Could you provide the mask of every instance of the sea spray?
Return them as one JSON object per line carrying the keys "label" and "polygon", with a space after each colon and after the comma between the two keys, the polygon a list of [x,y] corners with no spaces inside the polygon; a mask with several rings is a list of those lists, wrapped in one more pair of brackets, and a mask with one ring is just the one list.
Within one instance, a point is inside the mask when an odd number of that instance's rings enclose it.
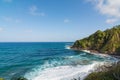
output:
{"label": "sea spray", "polygon": [[103,65],[107,63],[110,63],[116,61],[116,59],[110,56],[104,55],[85,53],[81,53],[83,54],[80,54],[72,56],[59,57],[55,57],[47,58],[49,59],[45,61],[44,64],[37,67],[33,68],[30,72],[26,73],[24,77],[25,77],[30,80],[49,80],[47,79],[52,80],[65,80],[78,79],[82,80],[89,74],[94,71],[95,67]]}
{"label": "sea spray", "polygon": [[65,45],[65,49],[70,49],[70,45]]}
{"label": "sea spray", "polygon": [[36,70],[32,71],[34,72],[29,73],[26,75],[25,76],[27,79],[32,80],[49,80],[47,79],[52,80],[70,80],[76,78],[74,79],[79,79],[83,80],[87,75],[93,71],[94,71],[94,67],[98,65],[102,65],[105,63],[103,62],[96,62],[94,61],[93,63],[88,65],[84,65],[70,66],[62,66],[47,68],[43,70],[39,69],[41,68],[36,68]]}
{"label": "sea spray", "polygon": [[[52,80],[71,80],[73,79],[82,80],[89,74],[95,70],[95,67],[103,65],[107,62],[108,62],[108,63],[112,61],[114,62],[116,59],[108,55],[97,54],[88,52],[76,52],[78,53],[77,55],[67,56],[54,57],[50,57],[47,59],[45,59],[44,64],[36,67],[34,68],[30,71],[26,73],[24,77],[25,77],[29,80],[49,80],[47,79]],[[69,45],[65,45],[65,49],[70,49],[70,46]]]}

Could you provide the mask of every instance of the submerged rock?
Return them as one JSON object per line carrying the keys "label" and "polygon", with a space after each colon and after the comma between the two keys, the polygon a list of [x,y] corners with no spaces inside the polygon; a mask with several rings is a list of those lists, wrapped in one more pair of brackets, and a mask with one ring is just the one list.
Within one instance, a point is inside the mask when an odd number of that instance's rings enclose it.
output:
{"label": "submerged rock", "polygon": [[28,80],[28,79],[23,77],[19,77],[17,78],[13,78],[10,80]]}
{"label": "submerged rock", "polygon": [[20,77],[16,80],[27,80],[27,79],[23,77]]}

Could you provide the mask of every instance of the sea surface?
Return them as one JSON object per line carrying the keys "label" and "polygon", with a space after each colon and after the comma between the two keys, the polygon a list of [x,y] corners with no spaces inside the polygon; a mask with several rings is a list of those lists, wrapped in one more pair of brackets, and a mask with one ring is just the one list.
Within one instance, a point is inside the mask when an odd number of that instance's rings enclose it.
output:
{"label": "sea surface", "polygon": [[28,79],[29,80],[70,80],[74,78],[81,79],[81,80],[85,78],[89,73],[93,71],[96,65],[99,65],[104,63],[107,62],[107,63],[116,61],[116,59],[110,56],[106,55],[101,55],[88,53],[86,52],[76,51],[69,49],[69,45],[70,46],[74,43],[70,42],[9,42],[7,43],[0,43],[0,77],[4,78],[7,80],[14,79],[18,77],[22,76]]}

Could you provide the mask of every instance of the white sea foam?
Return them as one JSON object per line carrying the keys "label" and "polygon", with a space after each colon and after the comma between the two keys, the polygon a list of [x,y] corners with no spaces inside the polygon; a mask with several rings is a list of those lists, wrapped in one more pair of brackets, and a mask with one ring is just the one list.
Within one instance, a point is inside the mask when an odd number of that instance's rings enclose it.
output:
{"label": "white sea foam", "polygon": [[104,57],[108,57],[110,58],[117,59],[107,54],[97,53],[90,52],[89,50],[81,50],[84,52],[91,54],[98,56]]}
{"label": "white sea foam", "polygon": [[88,50],[80,50],[84,52],[90,53],[90,51]]}
{"label": "white sea foam", "polygon": [[26,78],[28,78],[28,80],[70,80],[74,78],[78,79],[79,80],[79,79],[82,80],[90,73],[92,72],[93,69],[94,71],[94,67],[99,64],[102,64],[99,62],[94,62],[93,64],[85,65],[71,66],[62,66],[50,68],[46,68],[46,69],[42,71],[39,69],[34,70],[31,72],[25,75]]}
{"label": "white sea foam", "polygon": [[65,49],[70,49],[70,45],[65,45]]}
{"label": "white sea foam", "polygon": [[[68,63],[66,66],[66,64],[62,65],[60,64],[65,62],[64,59],[61,63],[61,61],[53,60],[53,61],[49,63],[47,60],[44,64],[45,65],[42,65],[33,69],[33,70],[27,73],[26,73],[24,77],[25,77],[29,80],[69,80],[74,79],[74,78],[78,80],[82,80],[89,74],[93,71],[94,71],[96,65],[97,66],[104,65],[106,61],[107,60],[101,62],[97,61],[93,62],[92,60],[90,64],[89,63],[86,65],[87,64],[81,65],[81,62],[79,62],[79,59],[77,57],[81,58],[79,57],[81,56],[76,55],[78,56],[72,56],[66,57],[67,61],[68,61],[68,60],[72,62],[72,60],[74,64],[75,62],[75,65],[73,65]],[[109,60],[109,59],[105,57],[111,57],[107,55],[97,54],[92,54],[98,56],[98,57],[102,56],[104,58]],[[68,46],[65,47],[68,49],[70,48],[67,48]],[[78,59],[78,62],[76,60]],[[55,67],[56,66],[58,67]]]}

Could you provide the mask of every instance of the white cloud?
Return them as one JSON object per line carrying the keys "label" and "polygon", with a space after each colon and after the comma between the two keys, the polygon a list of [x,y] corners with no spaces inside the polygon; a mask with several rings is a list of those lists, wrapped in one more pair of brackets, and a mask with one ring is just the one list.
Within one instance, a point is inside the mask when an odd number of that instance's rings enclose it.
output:
{"label": "white cloud", "polygon": [[119,20],[117,19],[108,19],[107,18],[106,23],[111,24]]}
{"label": "white cloud", "polygon": [[4,31],[2,30],[4,29],[0,27],[0,32]]}
{"label": "white cloud", "polygon": [[38,12],[38,10],[37,6],[33,5],[35,6],[31,6],[29,10],[31,15],[38,16],[45,16],[45,13],[43,12]]}
{"label": "white cloud", "polygon": [[15,19],[16,24],[17,23],[20,23],[22,21],[18,19]]}
{"label": "white cloud", "polygon": [[115,22],[120,19],[120,0],[88,0],[93,3],[94,3],[96,8],[102,15],[105,15],[109,18],[113,18],[111,20],[107,20],[108,24],[109,22],[112,23],[110,22]]}
{"label": "white cloud", "polygon": [[11,22],[19,23],[22,22],[18,19],[14,19],[10,17],[5,17],[4,15],[3,19],[4,21]]}
{"label": "white cloud", "polygon": [[64,19],[64,23],[69,23],[71,21],[68,19]]}
{"label": "white cloud", "polygon": [[8,22],[12,22],[13,21],[12,18],[8,17],[3,17],[4,20]]}

